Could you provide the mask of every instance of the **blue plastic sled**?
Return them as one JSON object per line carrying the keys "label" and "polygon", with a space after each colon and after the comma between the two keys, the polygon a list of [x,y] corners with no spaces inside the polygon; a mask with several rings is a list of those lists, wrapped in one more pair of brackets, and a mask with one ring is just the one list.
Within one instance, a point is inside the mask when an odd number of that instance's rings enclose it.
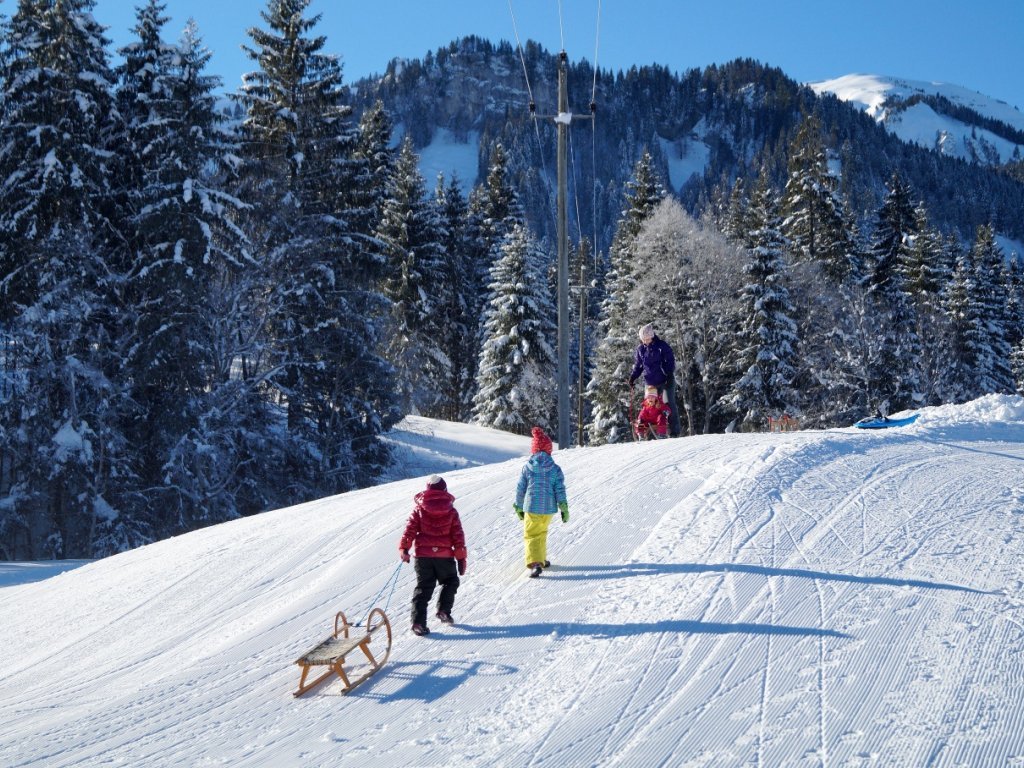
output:
{"label": "blue plastic sled", "polygon": [[863,419],[855,423],[853,426],[864,429],[880,429],[905,426],[914,423],[918,417],[918,413],[907,417],[901,418],[872,417]]}

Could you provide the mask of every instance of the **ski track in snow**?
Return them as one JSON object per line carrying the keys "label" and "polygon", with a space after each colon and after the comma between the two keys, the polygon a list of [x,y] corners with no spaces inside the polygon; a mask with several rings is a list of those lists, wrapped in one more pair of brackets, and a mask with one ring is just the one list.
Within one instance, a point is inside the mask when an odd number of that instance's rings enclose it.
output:
{"label": "ski track in snow", "polygon": [[422,479],[405,480],[221,525],[90,564],[39,583],[0,589],[5,628],[0,667],[0,766],[349,766],[717,766],[1024,765],[1024,482],[1024,425],[923,424],[897,431],[830,430],[771,435],[725,435],[557,452],[567,480],[572,521],[552,523],[548,554],[554,565],[538,580],[526,578],[520,523],[510,508],[522,458],[445,472],[470,543],[469,570],[456,599],[454,628],[434,622],[427,639],[408,633],[413,571],[402,566],[388,609],[396,639],[385,669],[345,697],[336,679],[295,700],[296,657],[327,635],[337,609],[358,622],[397,569],[396,543]]}

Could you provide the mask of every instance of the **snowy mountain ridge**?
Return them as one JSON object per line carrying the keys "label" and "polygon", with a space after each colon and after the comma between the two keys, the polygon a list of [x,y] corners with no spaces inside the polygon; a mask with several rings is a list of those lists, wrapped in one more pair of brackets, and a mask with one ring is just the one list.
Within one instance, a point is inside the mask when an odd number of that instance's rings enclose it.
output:
{"label": "snowy mountain ridge", "polygon": [[[843,101],[856,105],[902,140],[952,156],[994,165],[1021,158],[1024,148],[1024,139],[1013,134],[1024,134],[1024,113],[1006,103],[961,86],[948,83],[911,80],[895,77],[860,74],[850,74],[841,77],[807,84],[818,94],[831,93]],[[973,113],[983,120],[971,123],[936,110],[934,106],[919,99],[928,96],[936,96]],[[985,120],[1000,123],[1012,130],[996,132],[985,126]]]}
{"label": "snowy mountain ridge", "polygon": [[[467,531],[470,563],[455,604],[456,625],[420,639],[408,632],[412,569],[398,564],[396,545],[422,476],[229,522],[101,560],[43,581],[0,589],[4,632],[0,668],[0,765],[55,768],[116,763],[136,765],[331,766],[584,766],[1016,765],[1024,759],[1024,398],[991,395],[965,405],[923,409],[912,427],[871,432],[850,428],[777,434],[734,434],[556,451],[566,475],[572,519],[554,523],[548,547],[553,566],[538,580],[525,578],[521,524],[510,510],[516,479],[528,448],[523,438],[421,419],[393,437],[419,472],[442,467]],[[358,621],[373,604],[386,605],[396,636],[384,670],[344,697],[336,680],[294,700],[299,671],[292,661],[328,634],[335,610]]]}
{"label": "snowy mountain ridge", "polygon": [[[594,72],[585,61],[570,62],[567,74],[570,110],[582,113],[593,97],[600,118],[574,134],[579,143],[571,179],[579,205],[569,210],[570,230],[584,230],[603,253],[609,248],[622,207],[622,194],[633,174],[641,147],[650,151],[658,177],[691,212],[700,212],[739,176],[752,186],[760,155],[779,141],[787,147],[797,131],[801,114],[813,112],[822,95],[775,68],[748,58],[675,73],[656,65],[634,68],[624,73]],[[409,137],[421,156],[421,171],[431,184],[440,170],[449,178],[456,171],[465,190],[481,180],[496,142],[510,150],[507,174],[539,239],[556,237],[550,212],[554,165],[555,134],[546,123],[529,120],[528,105],[534,102],[540,115],[549,114],[557,96],[557,56],[532,43],[528,48],[529,92],[516,48],[472,37],[457,40],[418,59],[393,61],[382,76],[353,84],[354,108],[357,114],[381,101],[395,125],[394,137]],[[1024,133],[1011,108],[994,102],[980,112],[929,91],[907,87],[899,107],[892,100],[885,114],[900,112],[905,126],[913,123],[924,136],[912,144],[864,111],[872,96],[896,87],[891,80],[863,77],[851,93],[863,94],[865,105],[828,97],[832,105],[820,111],[832,155],[854,152],[857,160],[844,168],[843,193],[851,212],[869,222],[880,204],[893,173],[898,172],[923,203],[933,226],[971,240],[980,224],[995,220],[1001,236],[1022,241],[1019,168],[1004,169],[998,159],[1013,157],[1014,145],[1024,144]],[[946,139],[936,162],[936,133],[942,120]],[[781,158],[772,181],[778,189],[785,183]],[[980,162],[960,162],[954,151],[978,156]],[[916,118],[931,112],[935,125]]]}

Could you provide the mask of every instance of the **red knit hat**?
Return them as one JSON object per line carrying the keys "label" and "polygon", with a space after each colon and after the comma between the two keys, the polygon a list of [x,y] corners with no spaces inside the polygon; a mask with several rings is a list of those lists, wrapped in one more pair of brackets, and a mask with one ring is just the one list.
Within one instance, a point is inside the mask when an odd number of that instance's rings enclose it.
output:
{"label": "red knit hat", "polygon": [[427,489],[434,490],[446,490],[446,483],[443,478],[435,474],[428,478]]}
{"label": "red knit hat", "polygon": [[531,453],[535,453],[543,451],[550,454],[552,450],[553,445],[551,440],[540,427],[536,426],[532,428],[532,438]]}

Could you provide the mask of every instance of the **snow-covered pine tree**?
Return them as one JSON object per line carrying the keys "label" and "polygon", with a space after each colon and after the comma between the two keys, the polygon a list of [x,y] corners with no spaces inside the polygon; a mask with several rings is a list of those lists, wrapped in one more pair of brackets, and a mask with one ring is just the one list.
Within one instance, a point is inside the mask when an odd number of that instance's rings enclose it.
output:
{"label": "snow-covered pine tree", "polygon": [[838,182],[829,170],[827,154],[823,143],[821,122],[814,114],[804,118],[790,146],[788,176],[781,205],[783,214],[782,233],[789,241],[791,250],[796,260],[805,260],[822,265],[822,272],[835,285],[848,279],[852,270],[851,258],[852,246],[845,224],[843,205],[837,190]]}
{"label": "snow-covered pine tree", "polygon": [[905,279],[910,248],[916,233],[917,221],[909,187],[895,172],[889,184],[889,190],[878,211],[876,224],[868,254],[867,286],[876,303],[876,310],[884,321],[877,367],[873,374],[874,382],[871,388],[881,399],[872,406],[893,412],[921,404],[924,396],[920,377],[921,349],[915,306],[908,292]]}
{"label": "snow-covered pine tree", "polygon": [[451,362],[443,342],[443,329],[448,319],[440,310],[453,304],[448,295],[452,290],[448,277],[439,212],[433,200],[427,197],[425,183],[418,167],[419,160],[408,137],[402,141],[383,208],[378,236],[387,248],[388,262],[383,286],[385,295],[391,302],[391,323],[386,352],[388,359],[396,369],[398,386],[403,396],[405,409],[425,413],[435,412],[441,398],[441,391],[448,380]]}
{"label": "snow-covered pine tree", "polygon": [[323,53],[324,38],[311,34],[320,16],[304,17],[310,0],[271,0],[262,15],[268,29],[250,28],[251,45],[245,48],[259,68],[245,77],[240,98],[247,114],[242,126],[245,194],[254,207],[247,226],[270,293],[267,322],[274,341],[268,384],[279,390],[287,409],[287,425],[294,448],[290,463],[294,500],[364,486],[386,464],[387,448],[378,436],[399,418],[393,370],[379,352],[386,301],[375,286],[385,261],[374,249],[370,234],[355,227],[371,218],[365,206],[367,194],[358,186],[366,180],[365,161],[356,157],[357,138],[337,58]]}
{"label": "snow-covered pine tree", "polygon": [[1008,292],[1007,315],[1007,324],[1008,340],[1012,347],[1017,347],[1024,335],[1024,259],[1019,255],[1015,253],[1006,261],[1006,271],[1005,282]]}
{"label": "snow-covered pine tree", "polygon": [[478,302],[471,258],[471,250],[467,241],[468,218],[468,206],[457,176],[455,173],[446,186],[443,175],[439,175],[435,192],[435,201],[440,217],[445,259],[444,277],[450,289],[443,295],[448,304],[439,308],[440,316],[448,320],[440,325],[441,347],[446,350],[451,363],[448,370],[448,380],[442,384],[436,416],[456,422],[469,419],[472,413],[472,396],[476,388],[473,378],[479,353],[478,320],[469,309]]}
{"label": "snow-covered pine tree", "polygon": [[508,178],[508,155],[503,145],[497,142],[491,152],[487,175],[483,184],[473,189],[469,200],[471,237],[473,241],[476,274],[479,285],[486,287],[490,278],[490,271],[493,264],[502,254],[503,242],[516,226],[525,226],[524,212],[517,195]]}
{"label": "snow-covered pine tree", "polygon": [[766,172],[762,172],[750,206],[751,221],[758,226],[750,233],[753,244],[745,271],[747,278],[741,297],[743,312],[736,361],[740,376],[724,399],[726,404],[740,417],[742,429],[752,431],[766,428],[769,417],[800,413],[798,397],[793,387],[796,370],[798,340],[795,308],[791,304],[787,287],[784,253],[787,243],[781,231],[782,221]]}
{"label": "snow-covered pine tree", "polygon": [[133,408],[117,379],[123,362],[114,332],[124,269],[124,249],[110,179],[116,175],[112,149],[122,126],[112,98],[112,72],[107,59],[107,39],[93,17],[93,0],[42,3],[22,0],[10,23],[0,133],[0,282],[0,321],[7,339],[5,390],[0,416],[4,459],[0,485],[1,533],[7,554],[17,560],[50,557],[98,557],[148,539],[145,511],[131,498],[134,462],[121,428]]}
{"label": "snow-covered pine tree", "polygon": [[145,4],[136,8],[136,23],[132,30],[135,39],[117,51],[124,59],[116,71],[117,81],[115,99],[124,123],[124,140],[118,148],[125,160],[121,181],[124,193],[133,197],[130,206],[137,210],[144,207],[139,201],[140,196],[161,163],[161,144],[168,141],[172,132],[168,130],[167,121],[175,118],[171,79],[177,49],[163,40],[162,31],[169,18],[164,15],[166,4],[153,0],[148,0]]}
{"label": "snow-covered pine tree", "polygon": [[526,435],[535,424],[549,431],[554,421],[556,399],[555,387],[557,363],[554,347],[557,331],[554,320],[556,311],[545,274],[548,259],[525,226],[516,225],[505,240],[500,257],[492,269],[484,330],[485,338],[480,357],[477,394],[474,403],[474,421],[482,425]]}
{"label": "snow-covered pine tree", "polygon": [[1012,347],[1009,340],[1008,317],[1010,298],[1007,284],[1006,257],[996,241],[993,225],[988,224],[977,227],[971,258],[976,277],[974,282],[977,292],[977,304],[980,315],[976,328],[979,332],[974,343],[976,352],[974,373],[978,394],[1011,393],[1015,390],[1010,365]]}
{"label": "snow-covered pine tree", "polygon": [[[180,427],[189,428],[187,397],[205,384],[197,357],[205,351],[189,331],[190,319],[203,314],[202,288],[210,278],[195,251],[199,243],[187,229],[181,215],[182,184],[172,182],[193,159],[180,147],[180,104],[175,97],[174,70],[178,51],[162,39],[165,4],[150,0],[136,9],[135,39],[119,51],[125,62],[119,67],[115,98],[124,123],[124,139],[117,147],[119,163],[118,191],[123,203],[128,254],[118,333],[126,350],[124,374],[140,416],[126,424],[129,440],[136,446],[141,484],[154,496],[163,496],[163,465]],[[157,534],[171,535],[193,527],[179,524],[178,516],[163,506],[169,499],[150,498],[151,505],[160,511]]]}
{"label": "snow-covered pine tree", "polygon": [[1010,363],[1015,385],[1015,390],[1018,395],[1024,395],[1024,340],[1022,340],[1012,349]]}
{"label": "snow-covered pine tree", "polygon": [[940,391],[947,366],[947,346],[945,315],[942,309],[941,293],[950,280],[951,266],[947,261],[948,252],[942,237],[929,223],[927,211],[921,203],[914,210],[916,234],[912,238],[901,268],[903,283],[914,308],[917,335],[920,341],[920,361],[918,366],[923,403],[936,405],[942,402]]}
{"label": "snow-covered pine tree", "polygon": [[0,280],[5,296],[3,315],[9,317],[16,307],[33,303],[51,266],[32,253],[31,244],[59,234],[62,229],[72,225],[96,238],[104,253],[96,252],[96,258],[109,258],[120,243],[109,179],[113,176],[111,148],[120,131],[120,118],[111,97],[113,74],[107,59],[107,39],[91,15],[95,0],[69,0],[59,3],[41,3],[22,0],[10,22],[4,88],[0,172],[5,182],[0,186]]}
{"label": "snow-covered pine tree", "polygon": [[[59,235],[55,232],[33,243],[33,252],[51,266],[43,293],[4,327],[9,329],[6,364],[9,368],[0,393],[0,442],[4,471],[0,479],[0,547],[7,559],[25,560],[102,557],[152,541],[152,532],[138,488],[133,446],[126,439],[122,425],[138,415],[121,382],[108,375],[112,346],[102,321],[102,296],[87,284],[102,277],[91,269],[92,239],[69,228]],[[65,261],[87,271],[83,281],[75,270],[65,271],[56,267]]]}
{"label": "snow-covered pine tree", "polygon": [[630,303],[637,272],[641,265],[636,250],[636,240],[643,224],[650,217],[666,193],[654,170],[650,153],[645,150],[635,166],[633,180],[626,185],[626,208],[618,222],[609,257],[610,265],[605,284],[606,298],[602,305],[592,376],[587,385],[587,396],[591,405],[591,420],[587,427],[589,442],[596,445],[630,440],[628,377],[633,365],[633,352],[637,344],[637,328],[654,320],[645,307],[638,307]]}
{"label": "snow-covered pine tree", "polygon": [[953,265],[947,261],[948,254],[941,234],[930,225],[927,211],[922,203],[914,208],[914,234],[909,237],[910,242],[901,267],[906,290],[919,308],[936,308],[940,303],[940,293],[950,278]]}
{"label": "snow-covered pine tree", "polygon": [[979,289],[976,284],[977,277],[973,261],[973,251],[961,249],[957,255],[953,272],[943,294],[943,303],[947,327],[947,364],[942,386],[942,399],[947,402],[964,402],[980,395],[974,373],[980,353],[978,345],[984,334],[982,324],[983,309],[978,299]]}
{"label": "snow-covered pine tree", "polygon": [[886,196],[877,212],[876,221],[868,253],[867,284],[872,291],[886,299],[906,291],[903,276],[906,272],[905,267],[909,260],[908,252],[917,232],[917,220],[909,186],[903,180],[897,172],[890,179]]}
{"label": "snow-covered pine tree", "polygon": [[[210,277],[210,232],[202,229],[201,189],[193,199],[191,185],[202,182],[203,166],[210,157],[209,151],[193,154],[183,145],[189,125],[182,125],[184,106],[174,81],[179,50],[162,39],[165,5],[153,0],[136,9],[135,40],[119,50],[125,61],[120,68],[116,98],[124,122],[125,140],[118,149],[123,173],[119,179],[128,214],[129,267],[126,277],[122,333],[133,335],[127,342],[126,374],[143,417],[136,421],[133,441],[138,446],[145,483],[159,486],[163,461],[182,417],[181,411],[190,393],[198,391],[208,382],[200,359],[205,352],[190,328],[203,314],[202,292]],[[213,125],[194,127],[209,132]]]}
{"label": "snow-covered pine tree", "polygon": [[1007,311],[1010,334],[1009,340],[1012,346],[1010,361],[1011,372],[1017,394],[1024,394],[1024,261],[1019,255],[1015,254],[1007,263],[1007,284],[1010,296]]}
{"label": "snow-covered pine tree", "polygon": [[393,126],[391,120],[382,103],[379,99],[363,113],[359,123],[356,157],[364,163],[363,172],[366,178],[360,181],[354,190],[357,194],[361,193],[364,199],[357,201],[364,214],[365,221],[352,222],[358,229],[372,232],[378,229],[386,195],[390,187],[395,161],[395,153],[392,145]]}
{"label": "snow-covered pine tree", "polygon": [[123,50],[125,61],[118,96],[127,125],[126,163],[135,182],[130,191],[133,259],[126,292],[136,336],[126,363],[134,400],[144,414],[132,436],[143,462],[140,471],[159,534],[166,536],[265,509],[268,502],[288,503],[288,497],[273,497],[273,489],[283,486],[276,420],[268,408],[259,406],[261,382],[245,370],[245,363],[257,357],[251,353],[252,327],[260,325],[254,266],[249,259],[245,237],[235,224],[244,206],[226,191],[237,147],[225,130],[215,99],[220,78],[204,74],[210,57],[193,22],[187,25],[177,46],[162,42],[161,6],[154,2],[139,10],[138,40]]}
{"label": "snow-covered pine tree", "polygon": [[731,190],[727,207],[722,220],[722,232],[730,241],[741,244],[745,247],[750,247],[749,235],[752,230],[749,220],[749,202],[743,177],[736,178]]}
{"label": "snow-covered pine tree", "polygon": [[466,379],[472,382],[472,390],[469,394],[469,402],[475,402],[480,354],[484,339],[484,327],[492,266],[501,257],[505,239],[516,226],[525,227],[524,215],[519,199],[508,178],[508,157],[503,145],[497,142],[491,150],[487,176],[483,184],[474,187],[469,196],[465,230],[466,251],[472,284],[467,287],[469,321],[473,329],[473,354],[462,359],[462,363],[469,367]]}

